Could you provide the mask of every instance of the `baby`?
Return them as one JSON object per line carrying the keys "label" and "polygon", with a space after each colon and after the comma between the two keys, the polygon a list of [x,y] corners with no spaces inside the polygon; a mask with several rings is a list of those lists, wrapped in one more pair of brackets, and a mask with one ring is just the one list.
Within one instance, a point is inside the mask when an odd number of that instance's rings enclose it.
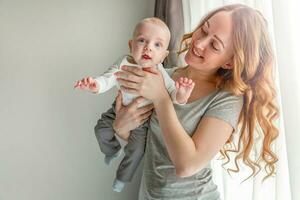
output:
{"label": "baby", "polygon": [[[121,66],[136,66],[144,68],[155,67],[160,71],[163,77],[165,85],[174,104],[185,104],[187,101],[194,87],[194,83],[191,79],[185,78],[181,78],[175,83],[169,76],[161,64],[168,54],[168,47],[171,35],[167,26],[164,22],[157,18],[147,18],[140,21],[136,26],[131,40],[129,40],[130,55],[124,56],[119,59],[105,72],[100,76],[96,78],[88,77],[83,79],[75,84],[75,88],[85,89],[97,94],[102,93],[110,89],[114,86],[120,87],[119,86],[114,73],[121,70]],[[125,155],[117,170],[116,177],[113,183],[113,191],[120,192],[124,187],[126,182],[130,182],[143,156],[146,142],[146,137],[148,126],[148,122],[146,122],[139,127],[131,131],[131,132],[128,142],[124,148]],[[105,113],[103,113],[95,128],[95,133],[101,150],[105,155],[105,163],[109,165],[111,161],[120,155],[121,150],[121,146],[114,134],[115,133],[112,127],[115,116],[114,103],[112,107]],[[122,104],[126,106],[132,102],[137,96],[122,91]],[[138,105],[141,107],[151,103],[149,100],[147,100]]]}

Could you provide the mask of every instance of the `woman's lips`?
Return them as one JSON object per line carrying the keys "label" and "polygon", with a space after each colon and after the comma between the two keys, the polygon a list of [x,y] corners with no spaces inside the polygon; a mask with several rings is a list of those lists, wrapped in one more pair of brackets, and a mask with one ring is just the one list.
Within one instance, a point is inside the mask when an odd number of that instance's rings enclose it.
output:
{"label": "woman's lips", "polygon": [[192,51],[194,55],[198,57],[203,59],[204,57],[199,54],[194,47],[193,49],[192,47]]}

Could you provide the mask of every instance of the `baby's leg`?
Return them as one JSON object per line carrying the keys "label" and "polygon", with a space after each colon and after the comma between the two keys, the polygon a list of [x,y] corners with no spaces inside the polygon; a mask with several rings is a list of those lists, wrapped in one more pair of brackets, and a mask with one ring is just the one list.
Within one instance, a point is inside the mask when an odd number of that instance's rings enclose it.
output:
{"label": "baby's leg", "polygon": [[113,187],[114,191],[120,192],[123,188],[124,187],[126,182],[130,182],[131,181],[136,170],[144,154],[146,143],[146,137],[148,126],[148,121],[144,123],[144,124],[137,128],[131,131],[130,138],[129,136],[128,144],[124,147],[124,151],[125,155],[118,168],[117,172],[116,179],[114,182]]}
{"label": "baby's leg", "polygon": [[[110,164],[110,161],[114,158],[121,148],[121,146],[114,133],[115,133],[114,129],[112,127],[113,122],[115,119],[115,101],[112,105],[112,107],[100,116],[102,117],[98,120],[97,124],[94,129],[95,130],[95,134],[101,150],[106,156],[105,160],[106,164]],[[107,159],[107,158],[111,158],[112,159]]]}
{"label": "baby's leg", "polygon": [[195,85],[195,84],[192,79],[181,77],[176,81],[175,86],[176,84],[176,100],[177,102],[182,104],[186,103],[191,94],[192,91]]}

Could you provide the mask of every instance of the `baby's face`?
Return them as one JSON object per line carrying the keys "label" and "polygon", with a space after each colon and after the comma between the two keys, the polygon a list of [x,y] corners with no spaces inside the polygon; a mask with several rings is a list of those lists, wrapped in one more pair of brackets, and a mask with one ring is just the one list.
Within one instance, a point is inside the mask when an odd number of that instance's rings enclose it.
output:
{"label": "baby's face", "polygon": [[137,64],[143,67],[153,67],[158,64],[162,62],[168,54],[168,50],[167,50],[169,43],[170,37],[168,32],[161,26],[157,24],[151,23],[144,23],[137,29],[133,39],[129,41],[130,46],[131,50],[131,54]]}

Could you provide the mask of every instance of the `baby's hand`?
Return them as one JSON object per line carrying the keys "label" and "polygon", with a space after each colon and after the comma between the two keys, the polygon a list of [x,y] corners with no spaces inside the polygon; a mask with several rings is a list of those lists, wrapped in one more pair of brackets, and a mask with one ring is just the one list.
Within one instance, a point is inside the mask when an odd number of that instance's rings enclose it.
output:
{"label": "baby's hand", "polygon": [[87,78],[83,78],[81,81],[77,81],[75,85],[74,84],[74,88],[80,88],[78,89],[88,90],[94,93],[97,93],[99,90],[99,86],[96,81],[96,80],[91,77],[85,77]]}
{"label": "baby's hand", "polygon": [[175,82],[176,90],[177,90],[176,97],[177,102],[182,104],[187,102],[187,101],[190,96],[193,89],[195,85],[195,84],[192,79],[190,79],[185,77],[181,77]]}

